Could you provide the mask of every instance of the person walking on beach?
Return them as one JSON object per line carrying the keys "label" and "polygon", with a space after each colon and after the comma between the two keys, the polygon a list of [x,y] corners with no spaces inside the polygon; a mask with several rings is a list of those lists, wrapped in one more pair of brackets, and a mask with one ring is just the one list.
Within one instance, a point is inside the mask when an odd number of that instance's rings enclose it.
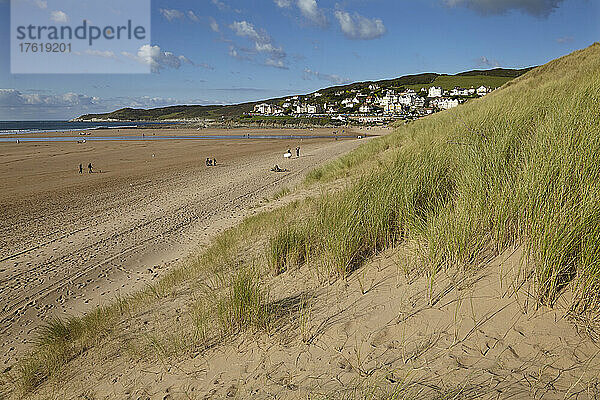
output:
{"label": "person walking on beach", "polygon": [[206,166],[211,166],[212,164],[211,160],[209,159],[211,158],[207,158],[206,161]]}
{"label": "person walking on beach", "polygon": [[82,174],[83,172],[83,166],[80,162],[79,167],[79,174]]}
{"label": "person walking on beach", "polygon": [[91,163],[89,163],[88,166],[88,173],[91,173],[89,174],[93,173],[93,168]]}
{"label": "person walking on beach", "polygon": [[300,156],[300,146],[299,146],[297,147],[296,148],[296,155],[298,159]]}
{"label": "person walking on beach", "polygon": [[217,162],[216,158],[213,158],[212,163],[213,166],[217,166]]}

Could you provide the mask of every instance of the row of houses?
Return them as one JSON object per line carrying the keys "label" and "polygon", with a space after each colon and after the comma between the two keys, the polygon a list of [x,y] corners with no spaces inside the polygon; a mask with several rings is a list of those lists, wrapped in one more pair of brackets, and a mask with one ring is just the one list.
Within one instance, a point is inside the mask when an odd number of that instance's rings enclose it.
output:
{"label": "row of houses", "polygon": [[[304,114],[344,114],[348,113],[371,114],[401,114],[410,111],[423,110],[428,104],[428,108],[443,110],[455,107],[465,101],[467,97],[484,96],[494,90],[485,86],[466,88],[455,87],[451,90],[445,90],[441,87],[434,86],[427,88],[422,88],[419,93],[411,89],[398,93],[393,90],[381,91],[379,85],[373,84],[369,86],[370,95],[355,89],[349,91],[352,96],[347,97],[339,101],[333,101],[322,103],[317,100],[324,95],[320,91],[307,96],[295,96],[285,99],[281,105],[265,103],[257,104],[254,108],[254,114],[265,115]],[[339,98],[347,95],[348,91],[337,91],[334,95]]]}
{"label": "row of houses", "polygon": [[484,96],[494,90],[485,86],[481,86],[478,88],[470,88],[468,89],[457,87],[451,90],[445,90],[441,87],[430,87],[428,91],[428,97],[433,98],[441,97],[445,96],[458,97],[466,97],[475,95],[480,96]]}

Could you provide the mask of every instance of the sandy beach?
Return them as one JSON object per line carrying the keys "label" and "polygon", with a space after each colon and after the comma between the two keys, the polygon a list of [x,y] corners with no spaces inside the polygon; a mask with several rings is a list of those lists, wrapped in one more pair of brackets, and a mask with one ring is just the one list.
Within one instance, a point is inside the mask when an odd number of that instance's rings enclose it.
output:
{"label": "sandy beach", "polygon": [[[0,143],[0,307],[0,352],[3,365],[12,364],[32,340],[40,323],[56,316],[77,315],[140,288],[165,273],[169,267],[206,243],[218,232],[231,226],[249,214],[262,199],[285,187],[300,182],[310,169],[354,149],[363,141],[355,139],[330,139],[201,140],[180,140],[28,143]],[[177,129],[144,129],[144,135],[242,134],[247,133],[281,134],[289,131],[267,130],[188,131]],[[140,135],[140,130],[121,129],[92,132],[90,136],[125,135]],[[294,135],[331,135],[332,129],[291,130]],[[282,157],[285,150],[301,145],[301,158],[286,160]],[[288,169],[288,173],[274,173],[269,170],[275,164]],[[205,167],[206,157],[217,158],[217,167]],[[76,132],[46,134],[42,136],[73,136]],[[93,163],[94,173],[87,173],[87,163]],[[84,165],[84,174],[78,174],[79,163]],[[368,132],[356,130],[352,132],[358,136]]]}

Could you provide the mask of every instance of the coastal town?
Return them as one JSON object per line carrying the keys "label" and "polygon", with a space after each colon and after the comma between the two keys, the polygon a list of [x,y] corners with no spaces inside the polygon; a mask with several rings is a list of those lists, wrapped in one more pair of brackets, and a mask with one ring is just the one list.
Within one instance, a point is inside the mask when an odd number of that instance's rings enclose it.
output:
{"label": "coastal town", "polygon": [[439,86],[423,87],[419,90],[411,89],[403,89],[383,88],[376,84],[371,84],[362,88],[339,90],[328,93],[318,91],[308,95],[290,97],[274,101],[257,104],[249,115],[258,116],[324,117],[328,117],[334,120],[345,121],[354,121],[364,123],[383,123],[391,120],[404,119],[416,119],[436,112],[453,108],[471,99],[484,96],[496,89],[484,86],[465,88],[457,87],[447,90]]}

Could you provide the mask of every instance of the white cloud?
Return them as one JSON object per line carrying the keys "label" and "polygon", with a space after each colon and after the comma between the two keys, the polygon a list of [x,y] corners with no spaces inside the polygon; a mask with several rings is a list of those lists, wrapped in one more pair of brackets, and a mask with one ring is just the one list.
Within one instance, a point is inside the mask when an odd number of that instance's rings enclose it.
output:
{"label": "white cloud", "polygon": [[215,71],[215,67],[207,63],[202,63],[198,64],[193,64],[205,69],[213,71],[214,69]]}
{"label": "white cloud", "polygon": [[[231,7],[227,4],[224,2],[220,0],[211,0],[211,3],[215,5],[220,11],[230,11],[231,9]],[[233,10],[238,13],[241,11],[237,10]]]}
{"label": "white cloud", "polygon": [[192,20],[194,22],[199,22],[200,19],[199,18],[193,11],[189,10],[187,13],[188,16],[190,20]]}
{"label": "white cloud", "polygon": [[212,31],[218,33],[220,32],[220,28],[218,23],[217,22],[213,17],[209,17],[209,26]]}
{"label": "white cloud", "polygon": [[497,14],[503,14],[513,10],[517,10],[530,15],[538,17],[548,17],[564,0],[442,0],[449,7],[463,6],[472,9],[477,12],[484,15]]}
{"label": "white cloud", "polygon": [[268,58],[265,61],[265,65],[281,69],[289,69],[286,65],[283,60],[279,59],[276,59]]}
{"label": "white cloud", "polygon": [[65,23],[68,21],[68,17],[66,13],[62,11],[58,10],[60,11],[52,11],[50,17],[51,20],[58,23]]}
{"label": "white cloud", "polygon": [[[230,25],[230,29],[234,31],[237,36],[245,37],[252,41],[254,45],[253,51],[260,53],[267,54],[268,58],[265,62],[266,65],[281,68],[287,68],[285,61],[286,54],[282,47],[275,46],[271,37],[263,30],[259,30],[254,27],[254,25],[246,21],[237,21]],[[235,47],[230,47],[230,56],[240,59],[244,58]]]}
{"label": "white cloud", "polygon": [[99,98],[73,93],[71,92],[58,95],[52,95],[37,93],[26,94],[14,89],[0,89],[0,107],[31,106],[65,107],[67,107],[97,104]]}
{"label": "white cloud", "polygon": [[574,40],[575,39],[571,36],[563,36],[565,37],[560,37],[556,39],[556,42],[560,44],[564,44],[573,42]]}
{"label": "white cloud", "polygon": [[480,56],[482,57],[477,58],[476,63],[477,61],[477,65],[487,67],[496,68],[501,66],[500,62],[499,61],[495,59],[491,59],[485,56]]}
{"label": "white cloud", "polygon": [[231,45],[229,48],[229,55],[234,58],[239,59],[239,60],[246,59],[238,50],[235,46]]}
{"label": "white cloud", "polygon": [[45,0],[36,0],[35,3],[36,4],[38,8],[43,9],[47,9],[47,1]]}
{"label": "white cloud", "polygon": [[181,19],[184,18],[184,13],[178,10],[174,9],[166,9],[160,8],[159,11],[163,17],[164,17],[170,22],[177,19]]}
{"label": "white cloud", "polygon": [[209,101],[205,99],[183,99],[143,96],[132,97],[128,96],[105,98],[70,92],[62,94],[53,94],[34,92],[24,92],[14,89],[0,89],[0,119],[69,119],[87,113],[100,113],[112,111],[125,107],[144,108],[162,107],[178,104],[214,104],[218,101],[213,100]]}
{"label": "white cloud", "polygon": [[283,8],[290,8],[292,3],[292,1],[290,0],[274,0],[275,3],[278,7]]}
{"label": "white cloud", "polygon": [[191,10],[184,12],[180,10],[174,9],[164,9],[162,8],[158,10],[162,16],[170,22],[177,20],[186,20],[186,16],[190,21],[195,22],[200,22],[201,18],[197,15]]}
{"label": "white cloud", "polygon": [[86,49],[84,52],[85,54],[104,58],[117,59],[117,57],[113,51],[104,51],[98,50]]}
{"label": "white cloud", "polygon": [[351,82],[347,79],[335,74],[327,74],[316,71],[306,68],[303,73],[303,79],[308,80],[315,78],[319,80],[325,81],[336,84],[343,84]]}
{"label": "white cloud", "polygon": [[271,39],[264,33],[259,33],[254,26],[254,25],[246,21],[233,22],[230,27],[238,36],[247,37],[257,42],[262,41],[268,41]]}
{"label": "white cloud", "polygon": [[303,16],[313,23],[319,26],[323,27],[327,25],[327,19],[323,11],[319,8],[316,0],[297,0],[297,6]]}
{"label": "white cloud", "polygon": [[362,40],[369,40],[376,39],[384,35],[387,30],[381,19],[370,19],[362,16],[356,13],[353,16],[346,12],[342,11],[336,11],[335,16],[339,23],[341,29],[345,36],[351,39]]}
{"label": "white cloud", "polygon": [[143,64],[149,65],[152,72],[160,72],[161,69],[170,68],[178,69],[185,63],[193,65],[193,62],[183,55],[178,56],[170,52],[163,51],[159,46],[143,45],[135,55],[126,52],[122,52],[123,55]]}

